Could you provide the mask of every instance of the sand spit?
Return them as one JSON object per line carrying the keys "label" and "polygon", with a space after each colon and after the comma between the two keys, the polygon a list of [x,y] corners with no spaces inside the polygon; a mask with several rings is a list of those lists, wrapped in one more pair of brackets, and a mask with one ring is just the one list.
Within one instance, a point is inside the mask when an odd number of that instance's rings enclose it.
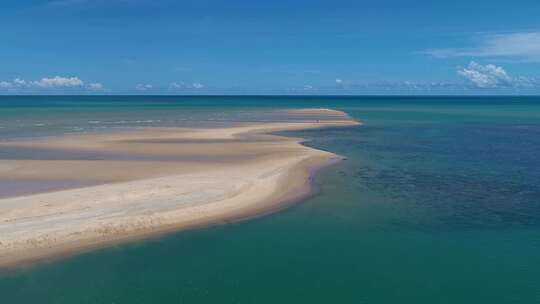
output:
{"label": "sand spit", "polygon": [[[18,159],[0,160],[0,184],[4,178],[13,181],[76,181],[82,184],[96,183],[91,186],[28,195],[0,198],[0,266],[6,267],[134,238],[138,238],[162,232],[218,223],[247,217],[277,209],[308,194],[310,190],[310,176],[314,170],[341,159],[340,156],[301,145],[302,139],[268,134],[279,131],[358,125],[342,112],[325,109],[290,110],[295,119],[289,122],[249,124],[225,128],[189,129],[159,128],[102,134],[90,134],[4,143],[0,145],[38,151],[57,152],[67,159]],[[84,157],[69,157],[81,152]]]}

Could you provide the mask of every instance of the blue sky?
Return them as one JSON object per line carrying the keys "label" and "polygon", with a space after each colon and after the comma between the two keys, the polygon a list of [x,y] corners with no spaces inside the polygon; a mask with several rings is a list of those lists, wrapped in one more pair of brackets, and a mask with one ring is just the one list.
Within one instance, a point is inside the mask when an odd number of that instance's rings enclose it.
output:
{"label": "blue sky", "polygon": [[0,12],[0,94],[45,94],[68,93],[123,94],[196,94],[222,93],[241,94],[465,94],[537,94],[540,89],[540,0],[506,1],[490,0],[419,1],[389,0],[355,1],[335,0],[331,1],[283,0],[262,1],[206,0],[191,1],[109,0],[85,0],[25,1],[3,0]]}

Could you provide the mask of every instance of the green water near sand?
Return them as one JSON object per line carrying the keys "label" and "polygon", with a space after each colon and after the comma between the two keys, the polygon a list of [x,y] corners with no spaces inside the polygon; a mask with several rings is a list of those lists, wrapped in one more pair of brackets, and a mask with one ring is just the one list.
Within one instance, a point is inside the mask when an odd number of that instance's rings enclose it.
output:
{"label": "green water near sand", "polygon": [[[178,233],[86,253],[0,274],[0,292],[5,303],[391,303],[540,303],[540,157],[540,98],[528,98],[380,98],[361,97],[355,98],[209,98],[192,99],[168,98],[135,101],[131,111],[166,125],[182,115],[197,113],[198,117],[225,117],[225,121],[239,119],[257,119],[268,108],[299,107],[328,107],[342,109],[366,123],[358,127],[288,133],[309,139],[308,145],[346,155],[347,160],[316,175],[317,195],[284,211],[252,220]],[[119,102],[62,100],[55,103],[61,110],[35,105],[36,100],[25,101],[30,109],[19,122],[38,121],[37,111],[47,111],[53,116],[60,112],[74,113],[68,121],[59,121],[45,132],[63,132],[70,128],[85,128],[96,113],[108,112],[112,121],[129,120],[121,110],[125,106]],[[33,133],[19,126],[20,137]],[[20,114],[12,107],[10,120]]]}

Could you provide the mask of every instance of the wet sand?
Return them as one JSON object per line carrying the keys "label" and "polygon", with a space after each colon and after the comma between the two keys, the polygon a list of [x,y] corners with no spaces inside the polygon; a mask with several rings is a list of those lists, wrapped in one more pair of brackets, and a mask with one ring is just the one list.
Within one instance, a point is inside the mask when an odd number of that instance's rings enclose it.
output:
{"label": "wet sand", "polygon": [[[326,109],[289,110],[294,119],[290,122],[248,124],[224,128],[203,128],[193,129],[157,128],[101,134],[87,134],[8,142],[0,144],[0,148],[26,150],[18,156],[0,160],[0,183],[7,180],[14,185],[34,184],[38,182],[70,188],[53,191],[46,187],[29,194],[9,194],[0,199],[0,266],[11,266],[135,238],[139,238],[162,232],[219,223],[248,217],[278,209],[309,194],[311,174],[319,168],[342,159],[339,155],[302,146],[302,139],[269,134],[279,131],[358,125],[344,113]],[[64,155],[62,159],[49,155]],[[48,157],[39,158],[39,152]]]}

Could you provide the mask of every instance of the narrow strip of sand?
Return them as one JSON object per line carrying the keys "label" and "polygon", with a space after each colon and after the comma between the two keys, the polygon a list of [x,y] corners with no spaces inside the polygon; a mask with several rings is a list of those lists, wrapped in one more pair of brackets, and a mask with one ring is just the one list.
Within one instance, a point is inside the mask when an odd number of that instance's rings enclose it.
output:
{"label": "narrow strip of sand", "polygon": [[[310,175],[319,168],[341,159],[338,155],[304,146],[301,139],[269,134],[279,131],[358,125],[343,112],[324,109],[291,110],[296,120],[289,122],[251,124],[225,128],[181,129],[172,128],[150,129],[102,134],[89,134],[10,142],[1,145],[36,151],[51,151],[66,155],[66,159],[0,159],[0,180],[21,181],[65,181],[88,186],[57,191],[0,198],[0,266],[9,266],[162,232],[218,223],[248,217],[278,209],[310,193]],[[70,153],[81,153],[95,157],[69,158]]]}

